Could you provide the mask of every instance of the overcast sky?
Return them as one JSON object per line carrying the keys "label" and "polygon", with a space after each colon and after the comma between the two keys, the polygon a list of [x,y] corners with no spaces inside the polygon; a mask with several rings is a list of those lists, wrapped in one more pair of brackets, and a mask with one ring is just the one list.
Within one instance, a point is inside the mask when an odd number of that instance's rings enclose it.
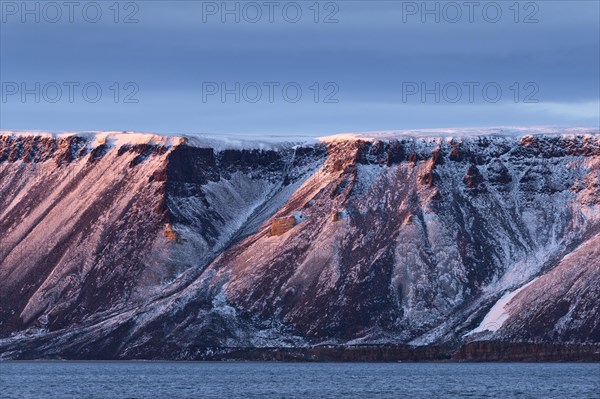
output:
{"label": "overcast sky", "polygon": [[329,1],[263,2],[203,2],[189,1],[121,1],[117,10],[113,1],[76,2],[69,8],[61,2],[2,2],[0,37],[0,79],[2,83],[0,129],[81,130],[127,130],[171,133],[330,134],[342,132],[417,128],[528,125],[599,126],[600,114],[600,6],[598,1],[554,1],[520,2],[516,8],[513,1],[481,2],[426,2],[392,1]]}

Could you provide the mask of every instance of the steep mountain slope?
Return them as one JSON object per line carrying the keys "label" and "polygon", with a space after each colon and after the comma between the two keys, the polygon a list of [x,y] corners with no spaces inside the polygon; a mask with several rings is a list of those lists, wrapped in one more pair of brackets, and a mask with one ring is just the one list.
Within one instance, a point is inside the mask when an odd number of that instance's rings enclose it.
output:
{"label": "steep mountain slope", "polygon": [[600,236],[597,235],[583,244],[574,251],[562,259],[558,266],[535,280],[508,304],[507,312],[509,316],[498,332],[501,337],[513,340],[538,340],[558,342],[581,341],[596,342],[600,336],[600,308],[597,303],[600,296]]}
{"label": "steep mountain slope", "polygon": [[3,135],[0,150],[0,189],[2,193],[0,213],[1,251],[0,331],[6,333],[34,326],[50,330],[65,328],[97,314],[117,312],[164,293],[162,287],[186,270],[195,276],[244,227],[248,218],[268,217],[269,209],[253,213],[269,199],[281,197],[282,186],[292,186],[302,175],[305,161],[302,156],[296,157],[293,149],[263,151],[243,150],[214,153],[211,149],[187,147],[181,138],[165,138],[149,135],[104,134],[51,137],[24,135]]}
{"label": "steep mountain slope", "polygon": [[597,262],[600,232],[600,134],[582,131],[502,132],[401,133],[323,138],[321,142],[228,144],[191,138],[119,133],[52,135],[4,132],[0,138],[0,349],[3,357],[136,358],[203,358],[225,348],[302,347],[318,344],[440,345],[453,348],[470,341],[489,341],[599,344],[600,266]]}

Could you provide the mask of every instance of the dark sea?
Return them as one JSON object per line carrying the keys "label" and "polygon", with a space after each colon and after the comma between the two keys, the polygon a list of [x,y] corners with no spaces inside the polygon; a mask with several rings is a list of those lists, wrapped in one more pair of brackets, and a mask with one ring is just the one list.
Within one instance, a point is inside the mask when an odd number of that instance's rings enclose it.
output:
{"label": "dark sea", "polygon": [[330,363],[192,362],[2,362],[0,366],[0,399],[21,398],[163,398],[167,399],[188,398],[216,398],[223,399],[246,398],[334,398],[338,399],[359,398],[543,398],[547,399],[586,398],[600,399],[600,364],[554,363]]}

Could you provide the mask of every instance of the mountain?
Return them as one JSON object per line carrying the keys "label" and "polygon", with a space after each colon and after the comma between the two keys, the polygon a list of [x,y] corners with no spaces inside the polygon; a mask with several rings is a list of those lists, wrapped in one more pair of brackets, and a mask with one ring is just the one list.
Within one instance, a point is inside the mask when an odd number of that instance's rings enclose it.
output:
{"label": "mountain", "polygon": [[440,359],[600,359],[600,132],[589,129],[512,128],[385,132],[280,140],[256,140],[109,132],[53,133],[0,131],[0,358],[139,359],[295,358],[314,359]]}

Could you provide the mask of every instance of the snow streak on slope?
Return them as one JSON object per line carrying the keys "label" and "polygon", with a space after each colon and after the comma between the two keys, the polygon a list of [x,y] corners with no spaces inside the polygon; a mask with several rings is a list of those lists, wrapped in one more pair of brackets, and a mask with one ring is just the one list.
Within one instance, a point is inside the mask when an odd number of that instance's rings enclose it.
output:
{"label": "snow streak on slope", "polygon": [[494,332],[498,330],[509,317],[508,311],[506,307],[515,296],[524,289],[533,283],[536,279],[511,292],[507,293],[498,300],[486,315],[478,327],[466,335],[466,336],[485,331],[490,331]]}

